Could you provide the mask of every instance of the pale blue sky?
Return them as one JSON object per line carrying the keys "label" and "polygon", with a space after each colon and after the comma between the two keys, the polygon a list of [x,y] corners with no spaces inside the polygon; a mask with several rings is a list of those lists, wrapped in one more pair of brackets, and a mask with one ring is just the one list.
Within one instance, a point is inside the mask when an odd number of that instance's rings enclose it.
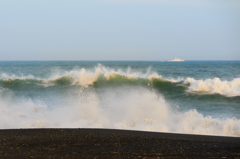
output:
{"label": "pale blue sky", "polygon": [[176,57],[187,60],[240,60],[240,0],[136,0],[31,0],[0,0],[0,60],[168,60]]}

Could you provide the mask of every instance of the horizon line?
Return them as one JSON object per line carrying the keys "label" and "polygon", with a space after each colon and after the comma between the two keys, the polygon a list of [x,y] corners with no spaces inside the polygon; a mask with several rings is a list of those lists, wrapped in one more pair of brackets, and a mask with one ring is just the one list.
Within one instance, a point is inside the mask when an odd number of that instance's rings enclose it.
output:
{"label": "horizon line", "polygon": [[178,62],[193,61],[240,61],[240,60],[191,60],[177,61],[161,60],[0,60],[0,62],[78,62],[76,61],[89,62],[100,61],[109,62],[107,61],[112,62],[129,62],[127,61],[132,62]]}

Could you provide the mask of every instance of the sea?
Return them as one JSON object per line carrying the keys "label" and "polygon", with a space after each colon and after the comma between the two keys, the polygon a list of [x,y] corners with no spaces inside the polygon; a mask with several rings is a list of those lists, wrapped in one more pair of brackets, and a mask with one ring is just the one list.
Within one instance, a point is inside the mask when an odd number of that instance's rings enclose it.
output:
{"label": "sea", "polygon": [[0,61],[0,129],[39,128],[99,128],[133,130],[193,134],[240,137],[240,61],[189,61],[179,62],[157,61]]}

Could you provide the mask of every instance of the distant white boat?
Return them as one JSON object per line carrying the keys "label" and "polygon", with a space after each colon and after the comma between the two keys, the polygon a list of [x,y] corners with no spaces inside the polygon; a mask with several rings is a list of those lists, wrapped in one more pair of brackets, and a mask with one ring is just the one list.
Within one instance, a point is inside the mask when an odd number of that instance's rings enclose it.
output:
{"label": "distant white boat", "polygon": [[176,58],[172,60],[168,60],[171,61],[176,61],[174,62],[178,61],[176,62],[185,61],[178,58]]}

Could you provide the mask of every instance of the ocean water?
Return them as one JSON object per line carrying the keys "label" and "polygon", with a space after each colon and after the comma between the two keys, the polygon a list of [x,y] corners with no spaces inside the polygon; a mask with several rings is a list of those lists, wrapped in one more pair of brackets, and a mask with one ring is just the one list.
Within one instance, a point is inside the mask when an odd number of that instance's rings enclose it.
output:
{"label": "ocean water", "polygon": [[222,136],[240,136],[240,61],[195,61],[173,62],[99,61],[2,61],[0,64],[0,129],[21,128],[107,128],[150,131],[195,134],[215,135]]}

